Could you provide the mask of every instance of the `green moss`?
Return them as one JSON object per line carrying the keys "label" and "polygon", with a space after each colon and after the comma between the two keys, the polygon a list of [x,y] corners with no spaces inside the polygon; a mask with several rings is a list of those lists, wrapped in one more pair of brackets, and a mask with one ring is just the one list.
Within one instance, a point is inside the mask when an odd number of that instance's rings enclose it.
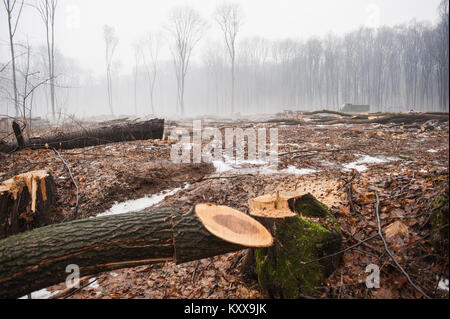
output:
{"label": "green moss", "polygon": [[[278,225],[276,232],[277,241],[273,247],[255,250],[255,254],[259,284],[263,289],[267,290],[271,297],[292,299],[297,298],[302,294],[307,295],[316,295],[318,288],[334,269],[337,258],[326,258],[322,260],[309,263],[305,263],[336,252],[341,247],[341,238],[339,229],[327,226],[328,223],[320,223],[301,216],[297,216],[286,219]],[[327,211],[329,209],[324,205]]]}
{"label": "green moss", "polygon": [[307,194],[295,200],[295,206],[294,211],[298,213],[303,216],[309,217],[326,218],[331,216],[331,212],[327,206],[319,201],[313,196],[311,194]]}
{"label": "green moss", "polygon": [[448,186],[446,190],[436,198],[433,204],[433,208],[431,221],[432,227],[432,240],[435,246],[440,248],[441,247],[448,248],[449,230],[448,223],[449,225],[449,189]]}

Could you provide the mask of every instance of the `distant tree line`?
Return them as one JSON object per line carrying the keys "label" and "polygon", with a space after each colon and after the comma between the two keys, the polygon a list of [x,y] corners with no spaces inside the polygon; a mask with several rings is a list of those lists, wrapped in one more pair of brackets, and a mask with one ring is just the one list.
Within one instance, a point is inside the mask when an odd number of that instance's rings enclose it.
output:
{"label": "distant tree line", "polygon": [[[449,8],[447,0],[443,0],[438,8],[439,20],[435,23],[412,21],[403,25],[373,29],[365,27],[341,36],[330,35],[300,40],[288,39],[273,41],[262,38],[241,38],[241,32],[245,25],[245,16],[239,4],[226,3],[218,7],[208,21],[190,7],[177,7],[172,10],[163,29],[141,35],[133,44],[134,60],[126,63],[134,66],[131,75],[121,72],[123,64],[115,49],[121,45],[113,26],[104,26],[105,77],[93,76],[91,71],[84,69],[77,61],[65,58],[57,49],[54,35],[57,0],[36,0],[34,7],[42,19],[46,32],[45,45],[34,49],[26,42],[16,41],[16,31],[24,5],[21,0],[2,0],[7,19],[3,26],[9,30],[9,61],[0,61],[0,114],[7,113],[24,117],[39,113],[54,119],[68,113],[84,116],[99,114],[173,115],[182,116],[205,114],[229,115],[235,113],[269,113],[289,109],[338,109],[343,103],[370,104],[373,111],[449,111]],[[220,32],[222,38],[213,40],[208,37],[208,31],[211,27]],[[169,49],[172,58],[160,58],[163,49]]]}
{"label": "distant tree line", "polygon": [[[262,39],[246,39],[239,44],[237,66],[237,80],[238,85],[236,94],[238,109],[273,110],[272,105],[288,108],[339,108],[343,103],[366,104],[371,105],[374,111],[438,110],[449,111],[449,20],[448,1],[442,1],[440,8],[441,20],[437,26],[413,21],[405,25],[393,27],[382,27],[378,29],[363,28],[342,36],[329,35],[322,39],[314,38],[304,41],[287,40],[272,42]],[[216,50],[212,50],[206,57],[206,64],[210,71],[211,80],[220,82],[215,87],[224,87],[224,82],[219,78],[214,78],[214,74],[228,67]],[[218,97],[212,96],[210,104]]]}
{"label": "distant tree line", "polygon": [[[201,62],[190,68],[190,58],[195,47],[205,32],[205,22],[191,7],[174,8],[170,20],[168,44],[173,54],[177,84],[177,100],[169,102],[177,105],[177,114],[183,116],[185,94],[190,106],[198,111],[203,107],[203,112],[221,114],[271,112],[286,109],[317,109],[321,108],[338,109],[345,103],[370,105],[373,111],[449,111],[449,14],[448,1],[443,0],[438,8],[440,19],[436,25],[414,20],[406,24],[393,27],[381,27],[377,29],[364,27],[342,36],[329,35],[323,38],[312,38],[305,40],[288,39],[276,41],[259,38],[237,39],[244,24],[244,14],[238,4],[225,4],[218,7],[213,17],[223,36],[222,42],[207,42],[207,49],[201,56]],[[157,62],[153,55],[143,53],[142,58],[153,61],[153,72],[149,72],[147,64],[135,66],[134,96],[136,110],[139,72],[152,73],[153,77],[147,76],[149,82],[152,110],[155,110],[155,82],[165,82],[164,88],[174,86],[170,82],[170,68],[159,67],[162,71],[156,80]],[[161,47],[144,41],[137,46],[154,50]],[[164,103],[160,98],[159,105]]]}

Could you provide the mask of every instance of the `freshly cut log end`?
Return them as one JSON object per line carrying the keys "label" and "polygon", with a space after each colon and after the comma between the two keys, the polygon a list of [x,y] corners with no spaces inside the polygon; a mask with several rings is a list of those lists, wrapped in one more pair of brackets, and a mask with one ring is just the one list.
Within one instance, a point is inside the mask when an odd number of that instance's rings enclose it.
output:
{"label": "freshly cut log end", "polygon": [[270,247],[273,243],[273,238],[270,233],[262,224],[245,214],[229,207],[210,204],[200,204],[195,207],[195,214],[207,230],[219,238],[230,243],[241,245],[245,247]]}

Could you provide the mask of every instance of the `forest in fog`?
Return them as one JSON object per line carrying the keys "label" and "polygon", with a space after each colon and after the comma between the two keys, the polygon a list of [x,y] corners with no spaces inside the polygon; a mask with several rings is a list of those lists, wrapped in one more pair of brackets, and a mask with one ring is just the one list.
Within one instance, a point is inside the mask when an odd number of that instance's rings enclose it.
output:
{"label": "forest in fog", "polygon": [[[137,34],[133,50],[136,59],[126,62],[115,51],[122,43],[113,25],[104,27],[103,38],[105,60],[104,75],[99,77],[75,60],[64,57],[58,50],[58,41],[54,39],[54,16],[59,14],[56,0],[39,0],[32,6],[16,0],[3,0],[2,7],[6,19],[1,21],[0,28],[8,28],[9,39],[0,39],[8,45],[3,47],[0,63],[0,113],[12,116],[40,116],[57,119],[72,114],[81,117],[101,115],[147,115],[170,116],[217,115],[271,113],[286,110],[339,109],[343,103],[368,104],[373,112],[384,111],[449,111],[449,23],[448,1],[443,0],[438,8],[439,21],[411,21],[401,25],[375,28],[362,27],[344,35],[302,38],[302,30],[298,30],[298,39],[288,38],[274,41],[259,37],[249,38],[239,36],[246,25],[245,13],[239,5],[225,4],[210,17],[202,17],[193,8],[185,7],[175,8],[160,31]],[[43,25],[35,26],[47,29],[41,46],[32,46],[27,42],[15,40],[15,27],[20,26],[21,10],[35,10],[42,18]],[[207,34],[213,29],[219,30],[223,37],[212,39]],[[133,72],[124,72],[124,65],[132,65]],[[171,52],[172,60],[161,54],[165,50]]]}

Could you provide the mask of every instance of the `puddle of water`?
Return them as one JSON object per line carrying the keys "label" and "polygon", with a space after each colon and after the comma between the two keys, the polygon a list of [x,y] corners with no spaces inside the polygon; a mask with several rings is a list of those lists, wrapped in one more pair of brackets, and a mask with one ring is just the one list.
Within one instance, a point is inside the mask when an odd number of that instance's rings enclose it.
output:
{"label": "puddle of water", "polygon": [[182,188],[178,188],[171,190],[167,190],[161,193],[153,195],[149,197],[148,196],[135,200],[130,200],[125,202],[117,203],[107,211],[99,214],[95,217],[101,217],[106,216],[123,214],[137,212],[147,208],[155,205],[163,201],[167,197],[175,194],[182,190],[186,189],[191,185],[187,184]]}

